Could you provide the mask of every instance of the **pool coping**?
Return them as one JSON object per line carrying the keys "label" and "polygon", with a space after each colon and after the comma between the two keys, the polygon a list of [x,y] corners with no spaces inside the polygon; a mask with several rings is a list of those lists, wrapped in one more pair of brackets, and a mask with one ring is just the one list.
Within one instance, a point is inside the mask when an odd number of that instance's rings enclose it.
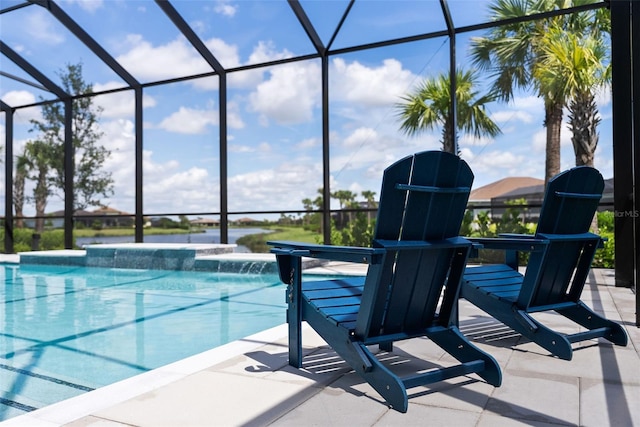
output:
{"label": "pool coping", "polygon": [[287,336],[287,323],[277,326],[163,366],[82,394],[0,422],[0,426],[4,427],[17,426],[57,426],[66,424],[141,395],[150,392],[232,358],[241,355]]}

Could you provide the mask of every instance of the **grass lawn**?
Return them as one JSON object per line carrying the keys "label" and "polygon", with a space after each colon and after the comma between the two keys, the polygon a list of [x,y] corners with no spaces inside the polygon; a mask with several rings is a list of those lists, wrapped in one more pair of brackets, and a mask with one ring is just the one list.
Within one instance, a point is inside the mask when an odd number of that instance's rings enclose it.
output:
{"label": "grass lawn", "polygon": [[297,241],[311,243],[317,243],[322,236],[320,234],[306,230],[301,227],[267,226],[269,227],[262,227],[274,230],[272,233],[265,233],[253,234],[241,237],[237,240],[237,244],[246,246],[251,251],[255,253],[268,253],[271,247],[265,243],[268,241],[277,240],[282,240]]}

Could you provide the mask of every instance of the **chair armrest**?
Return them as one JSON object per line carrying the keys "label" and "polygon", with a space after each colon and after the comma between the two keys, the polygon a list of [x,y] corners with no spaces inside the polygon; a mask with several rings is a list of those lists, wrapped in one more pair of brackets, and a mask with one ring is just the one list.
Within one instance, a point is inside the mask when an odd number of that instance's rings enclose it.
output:
{"label": "chair armrest", "polygon": [[378,245],[385,249],[396,250],[417,250],[428,249],[445,248],[470,246],[473,244],[468,239],[461,237],[448,238],[448,239],[429,241],[417,240],[419,241],[405,240],[400,241],[396,240],[374,240],[374,246]]}
{"label": "chair armrest", "polygon": [[267,244],[275,247],[270,251],[278,255],[285,255],[301,257],[308,257],[339,261],[359,263],[375,264],[379,263],[383,254],[387,251],[383,248],[374,248],[326,245],[289,241],[268,241]]}
{"label": "chair armrest", "polygon": [[497,236],[500,237],[509,238],[530,239],[535,239],[536,237],[537,236],[531,234],[511,233],[501,233]]}
{"label": "chair armrest", "polygon": [[518,238],[504,237],[496,237],[494,238],[468,238],[475,244],[479,244],[483,246],[483,249],[493,249],[518,251],[535,252],[543,250],[548,245],[548,241],[541,239],[527,237],[522,239]]}
{"label": "chair armrest", "polygon": [[601,241],[603,240],[600,236],[589,232],[584,233],[572,234],[547,234],[543,233],[539,234],[541,236],[545,239],[552,241],[580,241],[597,240]]}

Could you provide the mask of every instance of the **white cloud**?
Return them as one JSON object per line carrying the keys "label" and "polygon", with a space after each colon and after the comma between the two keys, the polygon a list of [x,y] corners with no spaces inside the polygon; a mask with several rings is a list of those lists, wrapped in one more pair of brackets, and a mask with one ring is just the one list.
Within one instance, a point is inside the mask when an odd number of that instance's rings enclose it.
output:
{"label": "white cloud", "polygon": [[479,138],[475,137],[473,134],[469,134],[465,133],[466,134],[461,134],[459,138],[458,137],[458,142],[459,146],[478,146],[482,147],[493,144],[495,141],[493,138],[484,136]]}
{"label": "white cloud", "polygon": [[260,119],[263,124],[268,124],[272,119],[279,124],[295,124],[310,121],[313,116],[313,110],[320,102],[320,67],[315,63],[310,62],[302,64],[293,64],[276,66],[270,69],[270,78],[256,87],[255,91],[250,94],[249,99],[250,103],[249,110],[260,114]]}
{"label": "white cloud", "polygon": [[[143,153],[144,182],[143,183],[145,212],[167,212],[171,211],[182,212],[186,210],[202,211],[216,209],[217,197],[216,180],[210,176],[205,169],[197,167],[184,168],[180,161],[173,159],[160,164],[154,160],[152,151],[146,150]],[[105,134],[101,141],[111,153],[104,165],[105,170],[110,171],[114,180],[114,195],[104,202],[110,206],[125,211],[133,212],[135,208],[135,162],[131,161],[134,156],[135,146],[134,126],[131,120],[115,120],[104,123],[101,129]]]}
{"label": "white cloud", "polygon": [[491,119],[500,125],[500,124],[505,123],[511,123],[515,121],[526,123],[532,123],[534,116],[530,113],[526,111],[522,110],[503,110],[491,114]]}
{"label": "white cloud", "polygon": [[[239,174],[229,177],[229,209],[238,211],[249,210],[294,210],[302,208],[302,200],[308,197],[313,198],[317,193],[317,189],[322,186],[322,168],[318,162],[306,161],[299,159],[291,159],[284,165],[279,165],[269,169],[257,169],[247,173]],[[335,180],[331,184],[334,189]]]}
{"label": "white cloud", "polygon": [[226,1],[218,1],[215,6],[214,9],[215,12],[224,16],[233,17],[235,14],[237,10],[237,6],[231,4],[230,2]]}
{"label": "white cloud", "polygon": [[240,114],[240,109],[238,103],[233,101],[227,103],[227,126],[232,129],[244,129],[245,125]]}
{"label": "white cloud", "polygon": [[178,111],[163,119],[159,125],[160,128],[172,132],[187,134],[198,134],[205,133],[208,126],[217,125],[219,115],[217,111],[211,110],[201,110],[184,107],[180,107]]}
{"label": "white cloud", "polygon": [[534,111],[540,111],[544,112],[544,103],[543,99],[537,96],[521,96],[513,98],[515,99],[509,104],[521,110]]}
{"label": "white cloud", "polygon": [[535,153],[545,153],[546,149],[546,128],[542,128],[536,132],[533,136],[532,141],[532,148]]}
{"label": "white cloud", "polygon": [[[34,94],[30,92],[21,90],[22,91],[9,91],[2,96],[2,101],[12,107],[32,104],[36,102],[36,98]],[[41,108],[37,107],[31,107],[27,108],[21,108],[17,109],[14,115],[14,124],[26,124],[30,122],[30,120],[42,120]]]}
{"label": "white cloud", "polygon": [[[192,167],[186,170],[175,170],[179,166],[172,161],[164,165],[156,165],[156,170],[167,169],[161,173],[148,175],[144,186],[145,200],[150,202],[145,204],[145,210],[160,212],[174,211],[179,212],[190,211],[214,210],[217,204],[217,191],[215,187],[215,182],[204,168]],[[149,155],[148,162],[152,161]]]}
{"label": "white cloud", "polygon": [[28,14],[26,18],[26,25],[22,28],[33,42],[46,44],[47,45],[59,45],[65,42],[64,34],[56,24],[57,22],[54,17],[43,9],[39,8],[33,12]]}
{"label": "white cloud", "polygon": [[[485,179],[491,181],[509,176],[531,176],[533,177],[544,176],[544,157],[540,156],[533,158],[507,151],[502,151],[494,150],[474,156],[470,151],[463,151],[463,158],[468,162],[476,177],[476,182],[481,175]],[[484,181],[481,185],[477,183],[474,187],[486,184]]]}
{"label": "white cloud", "polygon": [[117,59],[133,76],[141,80],[162,79],[198,74],[212,71],[212,69],[190,44],[182,36],[164,45],[155,46],[143,39],[142,35],[131,34],[125,39],[128,50],[125,54],[119,55]]}
{"label": "white cloud", "polygon": [[307,138],[298,143],[298,148],[303,149],[308,149],[317,147],[321,146],[322,142],[322,138]]}
{"label": "white cloud", "polygon": [[[94,97],[95,104],[103,108],[102,117],[109,118],[127,118],[135,116],[135,96],[134,91],[130,90],[111,93]],[[109,82],[102,84],[94,84],[93,88],[95,92],[99,92],[122,87],[123,83],[113,82]],[[157,105],[157,101],[151,96],[143,92],[143,108],[149,108]]]}
{"label": "white cloud", "polygon": [[348,64],[342,57],[332,60],[331,83],[332,100],[343,100],[356,103],[377,106],[394,104],[399,101],[400,97],[408,91],[417,77],[408,70],[404,69],[399,61],[394,59],[387,59],[383,61],[382,65],[374,68],[368,67],[356,61]]}
{"label": "white cloud", "polygon": [[612,100],[611,85],[605,85],[597,90],[596,94],[596,103],[600,109],[601,108],[610,105]]}
{"label": "white cloud", "polygon": [[366,144],[369,144],[375,141],[379,138],[378,134],[374,129],[361,127],[355,130],[352,134],[345,138],[343,144],[345,148],[357,148],[361,147]]}
{"label": "white cloud", "polygon": [[11,106],[17,106],[31,104],[37,102],[34,94],[30,92],[26,91],[9,91],[2,96],[2,100],[6,103]]}
{"label": "white cloud", "polygon": [[294,55],[286,49],[281,51],[277,51],[273,42],[269,41],[259,41],[257,45],[252,52],[249,57],[248,63],[261,63],[284,59],[292,57]]}
{"label": "white cloud", "polygon": [[72,4],[77,4],[81,8],[86,11],[90,13],[94,13],[95,11],[103,6],[103,0],[65,0],[65,3]]}

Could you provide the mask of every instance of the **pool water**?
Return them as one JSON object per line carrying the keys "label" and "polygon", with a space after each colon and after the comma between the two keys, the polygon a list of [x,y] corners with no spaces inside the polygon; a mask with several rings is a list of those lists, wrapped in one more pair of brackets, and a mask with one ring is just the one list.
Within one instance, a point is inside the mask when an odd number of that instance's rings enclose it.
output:
{"label": "pool water", "polygon": [[284,286],[276,275],[215,273],[155,270],[133,270],[81,267],[0,265],[0,421],[19,415],[164,365],[278,325],[285,322]]}

